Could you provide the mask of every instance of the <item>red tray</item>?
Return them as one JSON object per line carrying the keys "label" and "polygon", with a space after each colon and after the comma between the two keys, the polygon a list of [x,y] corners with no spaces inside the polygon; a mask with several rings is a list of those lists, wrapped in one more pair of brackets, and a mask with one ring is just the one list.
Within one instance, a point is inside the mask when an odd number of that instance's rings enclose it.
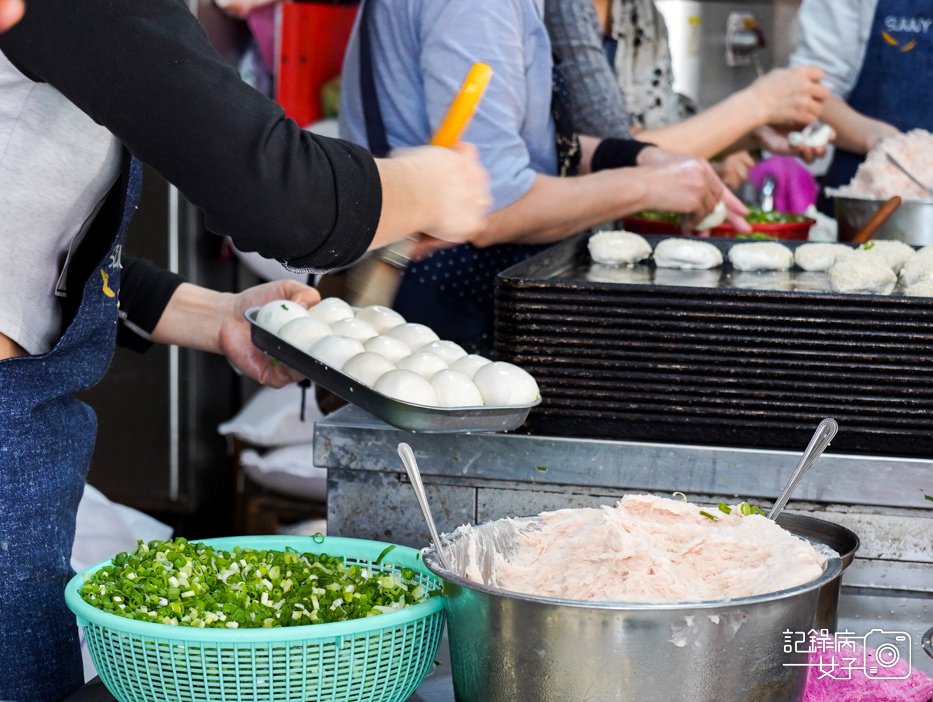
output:
{"label": "red tray", "polygon": [[[750,225],[753,233],[762,234],[770,238],[785,240],[806,240],[815,221],[807,217],[804,221],[785,223],[754,223]],[[679,225],[675,223],[637,217],[628,217],[621,219],[626,231],[642,234],[659,234],[674,235],[683,233]],[[707,232],[689,232],[685,234],[706,238],[710,237],[729,238],[734,237],[738,234],[733,226],[726,224],[715,227]]]}

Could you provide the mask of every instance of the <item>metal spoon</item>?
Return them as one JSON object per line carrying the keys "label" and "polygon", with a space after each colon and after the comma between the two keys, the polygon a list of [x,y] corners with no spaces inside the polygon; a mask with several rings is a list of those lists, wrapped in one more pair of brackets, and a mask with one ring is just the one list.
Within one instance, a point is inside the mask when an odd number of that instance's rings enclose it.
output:
{"label": "metal spoon", "polygon": [[452,570],[449,561],[444,553],[442,543],[429,505],[419,469],[413,451],[409,445],[403,442],[398,445],[398,453],[406,470],[408,476],[413,486],[418,502],[431,534],[439,560],[446,570]]}
{"label": "metal spoon", "polygon": [[933,188],[932,188],[921,181],[909,171],[907,169],[903,164],[888,152],[886,150],[885,155],[890,162],[911,180],[929,194],[933,194]]}
{"label": "metal spoon", "polygon": [[790,479],[780,494],[767,516],[770,520],[775,520],[784,509],[791,495],[794,491],[802,478],[829,445],[838,430],[838,424],[833,418],[827,418],[820,422]]}

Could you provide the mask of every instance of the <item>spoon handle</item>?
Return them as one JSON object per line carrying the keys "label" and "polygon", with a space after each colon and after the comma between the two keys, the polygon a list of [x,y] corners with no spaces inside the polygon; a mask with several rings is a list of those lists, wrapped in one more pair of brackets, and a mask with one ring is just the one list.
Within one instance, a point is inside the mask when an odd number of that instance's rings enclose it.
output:
{"label": "spoon handle", "polygon": [[801,457],[791,478],[780,494],[767,516],[774,521],[784,509],[788,501],[802,478],[829,445],[838,430],[838,424],[834,419],[828,418],[821,421],[813,435],[809,444]]}
{"label": "spoon handle", "polygon": [[450,565],[444,553],[440,537],[428,501],[418,466],[412,448],[406,443],[402,442],[398,446],[398,452],[414,490],[420,507],[427,524],[435,546],[435,550],[441,563],[447,570],[451,570]]}

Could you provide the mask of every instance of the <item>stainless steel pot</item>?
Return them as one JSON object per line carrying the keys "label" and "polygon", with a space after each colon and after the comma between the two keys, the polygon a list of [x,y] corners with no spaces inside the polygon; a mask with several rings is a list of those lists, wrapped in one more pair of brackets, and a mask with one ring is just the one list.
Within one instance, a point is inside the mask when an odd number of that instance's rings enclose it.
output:
{"label": "stainless steel pot", "polygon": [[[824,544],[838,553],[842,562],[843,571],[852,563],[861,541],[853,531],[834,523],[805,515],[784,512],[777,518],[777,523],[795,535]],[[833,632],[837,630],[838,616],[838,607],[843,575],[842,571],[837,578],[826,583],[820,589],[818,606],[814,628],[827,630]]]}
{"label": "stainless steel pot", "polygon": [[[915,246],[920,246],[933,243],[933,202],[922,202],[904,201],[900,206],[880,228],[873,238],[899,240]],[[835,196],[835,215],[838,222],[838,239],[843,242],[851,241],[855,235],[879,208],[885,203],[886,199],[872,199]]]}
{"label": "stainless steel pot", "polygon": [[[785,650],[785,632],[807,632],[814,625],[821,589],[841,576],[842,559],[830,558],[821,577],[811,583],[771,594],[725,601],[691,602],[658,605],[571,601],[510,593],[474,583],[442,567],[431,548],[424,555],[425,564],[445,581],[452,673],[457,702],[568,702],[597,701],[666,702],[686,700],[693,702],[800,702],[806,680],[806,668],[789,665],[805,662],[805,653]],[[446,548],[456,557],[465,544],[455,537]]]}

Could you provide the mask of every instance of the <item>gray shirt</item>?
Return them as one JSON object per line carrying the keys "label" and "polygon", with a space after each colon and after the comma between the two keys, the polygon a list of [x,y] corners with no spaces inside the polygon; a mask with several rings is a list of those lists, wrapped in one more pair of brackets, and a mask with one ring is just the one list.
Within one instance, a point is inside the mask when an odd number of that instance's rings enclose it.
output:
{"label": "gray shirt", "polygon": [[121,146],[108,130],[97,124],[51,86],[28,79],[0,52],[0,235],[0,331],[33,355],[48,352],[61,334],[61,310],[55,293],[70,249],[119,175]]}

